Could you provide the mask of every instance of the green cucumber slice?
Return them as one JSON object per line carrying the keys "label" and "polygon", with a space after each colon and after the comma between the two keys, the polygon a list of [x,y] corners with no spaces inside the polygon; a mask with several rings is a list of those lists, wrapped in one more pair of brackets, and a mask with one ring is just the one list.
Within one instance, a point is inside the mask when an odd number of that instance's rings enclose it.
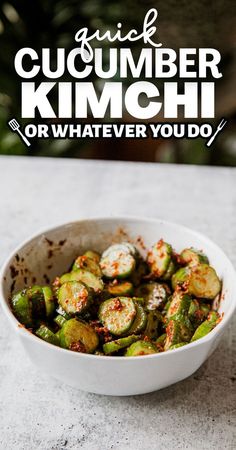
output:
{"label": "green cucumber slice", "polygon": [[59,345],[60,347],[60,328],[55,334],[55,335],[58,339]]}
{"label": "green cucumber slice", "polygon": [[85,252],[84,255],[93,260],[98,264],[100,260],[100,254],[97,252],[90,250],[89,250]]}
{"label": "green cucumber slice", "polygon": [[67,320],[71,319],[71,316],[65,312],[61,306],[59,306],[56,310],[57,313],[62,316]]}
{"label": "green cucumber slice", "polygon": [[99,339],[97,334],[91,326],[86,323],[76,319],[76,317],[65,322],[60,331],[60,343],[62,347],[75,351],[80,352],[93,353],[99,345]]}
{"label": "green cucumber slice", "polygon": [[129,252],[131,254],[136,258],[138,258],[140,256],[138,251],[137,249],[132,243],[128,242],[122,242],[121,245],[125,246]]}
{"label": "green cucumber slice", "polygon": [[32,314],[33,318],[37,319],[41,319],[45,318],[46,314],[46,309],[44,296],[43,292],[42,287],[37,285],[33,285],[33,286],[27,289],[27,295],[32,305]]}
{"label": "green cucumber slice", "polygon": [[131,335],[126,337],[125,337],[109,342],[105,343],[103,346],[103,350],[105,354],[110,354],[119,351],[119,350],[129,346],[134,342],[141,338],[139,336]]}
{"label": "green cucumber slice", "polygon": [[172,260],[171,260],[167,269],[167,270],[162,277],[163,280],[166,281],[170,280],[173,274],[176,272],[177,268],[177,264]]}
{"label": "green cucumber slice", "polygon": [[53,315],[55,311],[55,303],[52,289],[48,286],[44,286],[43,285],[42,290],[44,297],[46,312],[46,316],[50,319]]}
{"label": "green cucumber slice", "polygon": [[82,269],[78,269],[78,270],[62,275],[60,279],[61,284],[68,281],[76,281],[81,282],[85,284],[89,287],[93,289],[96,293],[98,293],[103,290],[104,286],[103,280],[99,278],[90,272]]}
{"label": "green cucumber slice", "polygon": [[[71,272],[63,274],[60,278],[60,285],[64,284],[63,283],[71,281]],[[57,292],[58,294],[58,291]]]}
{"label": "green cucumber slice", "polygon": [[115,297],[117,298],[112,298],[105,301],[100,305],[99,312],[99,319],[104,326],[114,335],[121,335],[128,331],[132,324],[136,315],[136,308],[134,303],[132,299],[127,297]]}
{"label": "green cucumber slice", "polygon": [[145,298],[146,306],[147,310],[155,310],[164,305],[167,300],[168,297],[167,292],[165,288],[161,283],[153,282],[152,283],[148,283],[140,285],[141,286],[136,289],[136,295],[140,296]]}
{"label": "green cucumber slice", "polygon": [[170,320],[166,328],[166,339],[164,349],[165,351],[170,349],[169,348],[173,345],[175,345],[181,342],[182,341],[181,336],[181,331],[179,322],[174,320]]}
{"label": "green cucumber slice", "polygon": [[24,290],[17,293],[12,297],[12,302],[11,300],[13,310],[16,317],[21,323],[27,327],[32,327],[33,325],[32,308],[32,304],[26,292],[26,290]]}
{"label": "green cucumber slice", "polygon": [[129,346],[128,349],[126,351],[125,356],[129,357],[134,356],[141,356],[153,354],[157,353],[158,351],[154,344],[151,343],[143,340],[139,340]]}
{"label": "green cucumber slice", "polygon": [[135,334],[139,333],[145,329],[147,322],[147,315],[142,305],[138,303],[135,303],[136,311],[136,315],[134,320],[131,326],[128,331],[129,334]]}
{"label": "green cucumber slice", "polygon": [[54,318],[54,322],[61,328],[67,320],[66,318],[59,314]]}
{"label": "green cucumber slice", "polygon": [[131,282],[125,281],[117,284],[108,284],[107,289],[108,293],[113,296],[117,297],[118,296],[124,296],[131,295],[133,292],[133,286]]}
{"label": "green cucumber slice", "polygon": [[206,319],[210,311],[210,306],[206,304],[199,305],[201,304],[198,303],[200,302],[195,299],[191,301],[188,313],[188,316],[191,322],[195,328],[202,322]]}
{"label": "green cucumber slice", "polygon": [[177,285],[181,285],[186,282],[186,289],[188,293],[194,296],[199,298],[210,299],[214,299],[218,295],[221,290],[221,282],[217,275],[215,270],[207,264],[199,264],[191,267],[187,266],[178,270],[172,277],[172,285],[173,289],[176,289]]}
{"label": "green cucumber slice", "polygon": [[193,295],[200,298],[210,299],[214,299],[218,295],[221,290],[221,282],[216,273],[215,269],[207,264],[199,264],[199,265],[192,267],[188,283],[188,292]]}
{"label": "green cucumber slice", "polygon": [[191,342],[193,342],[205,336],[217,325],[217,321],[219,321],[219,315],[217,312],[213,311],[210,312],[208,316],[208,319],[199,325],[199,326],[194,333],[192,337]]}
{"label": "green cucumber slice", "polygon": [[166,315],[167,318],[170,319],[178,318],[178,316],[183,316],[187,314],[188,313],[191,301],[191,297],[187,294],[184,293],[180,291],[175,291],[172,297],[172,299]]}
{"label": "green cucumber slice", "polygon": [[97,277],[101,277],[102,275],[102,273],[99,264],[92,259],[85,255],[81,255],[83,256],[79,256],[75,261],[72,268],[72,271],[76,271],[78,269],[83,269],[92,273]]}
{"label": "green cucumber slice", "polygon": [[76,315],[74,314],[79,314],[87,310],[89,306],[90,306],[92,302],[92,298],[91,293],[88,287],[81,283],[77,281],[70,281],[63,283],[58,292],[58,301],[61,306],[67,314]]}
{"label": "green cucumber slice", "polygon": [[36,331],[35,333],[38,337],[47,342],[54,345],[59,346],[60,344],[60,342],[57,335],[52,332],[47,326],[43,325],[41,325]]}
{"label": "green cucumber slice", "polygon": [[164,333],[156,339],[155,344],[164,344],[166,339],[166,335],[167,337],[166,333]]}
{"label": "green cucumber slice", "polygon": [[103,275],[107,278],[125,278],[131,275],[135,268],[136,263],[135,259],[131,254],[124,251],[118,250],[113,250],[101,258],[100,265]]}
{"label": "green cucumber slice", "polygon": [[172,275],[171,282],[173,290],[174,290],[179,286],[183,285],[188,279],[191,271],[190,267],[186,266],[188,267],[183,267],[179,269]]}
{"label": "green cucumber slice", "polygon": [[149,337],[150,339],[154,340],[157,338],[158,334],[158,326],[161,321],[161,314],[157,311],[150,311],[148,314],[147,319],[147,323],[146,328],[144,332],[145,336]]}
{"label": "green cucumber slice", "polygon": [[132,244],[128,242],[121,242],[123,243],[114,244],[108,247],[102,254],[102,258],[106,258],[109,254],[114,252],[130,254],[135,257],[138,255],[138,252],[135,246]]}
{"label": "green cucumber slice", "polygon": [[187,248],[182,251],[180,255],[180,257],[183,263],[191,266],[197,265],[202,263],[207,264],[209,264],[209,261],[207,256],[202,252],[191,247],[192,248]]}
{"label": "green cucumber slice", "polygon": [[151,272],[155,277],[159,278],[163,277],[163,276],[166,272],[170,263],[172,254],[172,249],[171,245],[165,242],[161,239],[156,243],[148,253],[147,260],[147,262],[150,268]]}

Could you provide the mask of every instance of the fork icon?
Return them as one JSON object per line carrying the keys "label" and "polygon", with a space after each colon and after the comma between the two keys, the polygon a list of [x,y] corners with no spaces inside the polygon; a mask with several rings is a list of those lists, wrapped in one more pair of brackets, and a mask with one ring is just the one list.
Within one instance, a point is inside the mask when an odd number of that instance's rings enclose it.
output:
{"label": "fork icon", "polygon": [[20,125],[17,121],[16,119],[13,119],[9,121],[8,124],[12,130],[17,132],[28,147],[32,144],[29,141],[24,135],[21,131],[20,129]]}
{"label": "fork icon", "polygon": [[227,123],[227,120],[223,118],[222,117],[221,121],[217,127],[216,131],[215,132],[211,137],[206,144],[207,148],[208,146],[209,148],[215,139],[217,135],[223,128]]}

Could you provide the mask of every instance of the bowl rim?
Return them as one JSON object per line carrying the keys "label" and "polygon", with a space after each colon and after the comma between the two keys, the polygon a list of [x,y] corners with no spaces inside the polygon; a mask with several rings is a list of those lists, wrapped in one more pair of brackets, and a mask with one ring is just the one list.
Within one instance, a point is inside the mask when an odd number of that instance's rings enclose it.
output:
{"label": "bowl rim", "polygon": [[138,361],[143,360],[143,358],[119,356],[99,355],[85,353],[75,352],[53,345],[41,339],[31,332],[19,322],[12,312],[8,299],[5,298],[3,287],[5,282],[4,278],[10,262],[15,255],[33,240],[38,238],[47,233],[55,231],[74,224],[86,222],[120,222],[125,221],[149,223],[157,223],[191,233],[204,241],[219,253],[225,258],[235,277],[234,290],[235,296],[231,295],[235,301],[231,304],[226,316],[225,314],[221,320],[213,330],[205,336],[198,340],[176,349],[149,355],[143,355],[150,359],[167,357],[178,352],[183,352],[192,348],[201,346],[210,341],[213,341],[216,335],[221,334],[228,324],[232,317],[236,309],[236,272],[232,263],[228,257],[220,247],[213,241],[205,235],[200,232],[181,224],[159,218],[137,216],[131,215],[126,215],[122,216],[102,216],[83,218],[62,223],[57,223],[46,228],[42,228],[37,231],[24,240],[11,251],[2,266],[0,272],[0,302],[4,312],[17,333],[22,333],[23,337],[28,339],[51,350],[51,351],[62,352],[76,358],[95,359],[110,361]]}

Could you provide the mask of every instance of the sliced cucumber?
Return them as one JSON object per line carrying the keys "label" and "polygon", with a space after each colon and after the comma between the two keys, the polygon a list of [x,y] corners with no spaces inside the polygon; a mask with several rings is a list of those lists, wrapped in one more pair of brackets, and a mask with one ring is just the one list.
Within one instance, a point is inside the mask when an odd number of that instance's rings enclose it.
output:
{"label": "sliced cucumber", "polygon": [[167,336],[166,333],[164,333],[156,339],[155,344],[161,345],[165,343],[166,337]]}
{"label": "sliced cucumber", "polygon": [[161,314],[157,311],[150,311],[148,314],[147,319],[147,323],[146,328],[144,332],[145,336],[149,337],[150,339],[154,340],[157,338],[158,334],[158,326],[161,321]]}
{"label": "sliced cucumber", "polygon": [[216,326],[217,322],[219,319],[219,315],[217,312],[213,311],[208,315],[208,319],[199,325],[192,337],[191,342],[193,342],[205,336]]}
{"label": "sliced cucumber", "polygon": [[215,270],[207,264],[200,264],[191,267],[187,266],[178,270],[172,277],[172,286],[174,290],[177,285],[181,285],[186,282],[186,289],[188,293],[195,296],[195,297],[207,299],[214,299],[219,293],[221,289],[221,282],[218,277]]}
{"label": "sliced cucumber", "polygon": [[60,328],[55,334],[55,335],[58,339],[59,345],[60,347]]}
{"label": "sliced cucumber", "polygon": [[134,320],[131,326],[128,331],[129,334],[135,334],[139,333],[145,329],[147,322],[147,315],[142,305],[138,303],[135,303],[136,311],[136,315]]}
{"label": "sliced cucumber", "polygon": [[46,312],[46,314],[47,318],[51,318],[53,315],[55,311],[55,303],[52,289],[48,286],[44,286],[43,288],[42,286],[42,290],[44,297]]}
{"label": "sliced cucumber", "polygon": [[47,342],[54,345],[59,346],[60,344],[60,342],[58,336],[51,331],[47,326],[43,325],[41,325],[36,331],[35,333],[38,337]]}
{"label": "sliced cucumber", "polygon": [[191,301],[188,313],[188,316],[190,320],[194,327],[198,326],[200,323],[206,319],[210,311],[210,306],[206,304],[199,305],[201,304],[198,303],[200,302],[195,299]]}
{"label": "sliced cucumber", "polygon": [[128,242],[122,242],[121,245],[126,246],[128,251],[129,251],[129,253],[133,255],[136,259],[137,258],[140,256],[138,251],[137,249],[132,243]]}
{"label": "sliced cucumber", "polygon": [[66,318],[59,314],[54,318],[54,322],[61,328],[67,320]]}
{"label": "sliced cucumber", "polygon": [[32,327],[33,325],[32,308],[32,304],[26,292],[26,290],[23,290],[13,295],[12,300],[12,305],[14,313],[17,318],[21,323],[27,327]]}
{"label": "sliced cucumber", "polygon": [[166,339],[165,343],[164,350],[169,350],[170,347],[177,344],[181,342],[181,331],[179,322],[174,320],[170,320],[166,328]]}
{"label": "sliced cucumber", "polygon": [[43,291],[41,286],[35,285],[27,289],[27,295],[32,304],[32,312],[33,318],[38,319],[44,319],[46,315],[46,309],[44,296]]}
{"label": "sliced cucumber", "polygon": [[91,292],[88,287],[81,283],[77,281],[68,281],[70,282],[63,283],[58,292],[58,301],[61,306],[67,314],[76,315],[74,314],[79,314],[87,310],[90,305],[91,305],[92,301],[92,297]]}
{"label": "sliced cucumber", "polygon": [[198,319],[200,308],[199,302],[195,299],[191,300],[188,312],[188,316],[192,324],[195,325],[196,322],[198,322]]}
{"label": "sliced cucumber", "polygon": [[[60,284],[59,288],[63,283],[71,281],[71,276],[72,272],[67,273],[63,274],[60,278]],[[75,272],[77,271],[73,272],[73,273],[77,273]],[[58,294],[58,289],[57,292]]]}
{"label": "sliced cucumber", "polygon": [[162,284],[156,282],[152,282],[152,283],[143,284],[138,288],[136,290],[136,295],[140,296],[145,298],[146,306],[147,310],[155,310],[164,305],[167,300],[168,297],[167,292],[165,288]]}
{"label": "sliced cucumber", "polygon": [[102,270],[103,275],[107,278],[125,278],[131,275],[135,268],[136,263],[135,259],[131,254],[124,251],[118,250],[114,250],[109,252],[106,256],[102,256],[100,263],[100,266]]}
{"label": "sliced cucumber", "polygon": [[218,295],[221,290],[221,282],[218,277],[215,270],[210,266],[206,264],[200,264],[192,268],[188,283],[188,292],[193,295],[200,298],[210,299],[214,299]]}
{"label": "sliced cucumber", "polygon": [[172,299],[166,315],[167,319],[173,318],[171,319],[178,318],[179,316],[183,316],[188,313],[191,301],[191,297],[187,294],[184,293],[180,291],[175,291],[172,297]]}
{"label": "sliced cucumber", "polygon": [[131,335],[126,337],[125,337],[109,342],[108,342],[103,345],[103,350],[105,354],[110,354],[119,351],[119,350],[129,346],[136,341],[141,338],[139,336]]}
{"label": "sliced cucumber", "polygon": [[107,288],[106,288],[109,294],[116,297],[119,296],[124,296],[131,295],[133,292],[133,285],[132,283],[128,281],[124,281],[116,284],[108,284]]}
{"label": "sliced cucumber", "polygon": [[165,242],[161,239],[156,243],[148,253],[147,262],[153,275],[158,278],[161,278],[166,272],[171,261],[172,249],[171,245]]}
{"label": "sliced cucumber", "polygon": [[92,259],[85,255],[81,256],[79,256],[75,261],[72,268],[72,271],[76,271],[78,269],[83,269],[92,273],[97,277],[101,277],[102,275],[102,273],[99,264]]}
{"label": "sliced cucumber", "polygon": [[173,274],[171,280],[171,282],[173,290],[174,290],[179,286],[183,285],[188,279],[191,271],[190,267],[183,267],[179,269],[178,270],[178,271]]}
{"label": "sliced cucumber", "polygon": [[56,309],[56,311],[57,313],[62,316],[67,320],[71,319],[71,316],[65,312],[63,308],[60,306]]}
{"label": "sliced cucumber", "polygon": [[104,286],[103,280],[99,278],[90,272],[82,269],[79,269],[63,275],[60,279],[61,284],[68,281],[76,281],[81,282],[85,284],[89,287],[93,289],[96,293],[98,293],[103,290]]}
{"label": "sliced cucumber", "polygon": [[114,252],[130,254],[134,256],[135,258],[138,254],[138,252],[135,246],[132,244],[128,242],[121,242],[123,243],[114,244],[108,247],[102,254],[102,258],[106,258],[109,254]]}
{"label": "sliced cucumber", "polygon": [[189,342],[193,334],[194,330],[191,322],[188,316],[179,316],[178,319],[179,324],[180,328],[180,332],[181,342]]}
{"label": "sliced cucumber", "polygon": [[98,264],[100,260],[100,254],[97,252],[90,250],[89,250],[85,252],[84,255],[93,260]]}
{"label": "sliced cucumber", "polygon": [[141,356],[153,354],[157,353],[158,351],[154,344],[151,344],[153,343],[142,340],[138,340],[138,341],[130,345],[126,351],[125,356],[129,357],[134,356]]}
{"label": "sliced cucumber", "polygon": [[206,255],[200,251],[195,249],[191,247],[192,248],[187,248],[182,251],[180,255],[180,257],[183,263],[192,266],[197,265],[202,263],[205,264],[209,264],[209,261]]}
{"label": "sliced cucumber", "polygon": [[210,313],[211,309],[210,305],[206,304],[201,304],[200,306],[200,310],[205,320],[207,318],[209,313]]}
{"label": "sliced cucumber", "polygon": [[99,339],[97,334],[91,326],[86,323],[76,319],[76,317],[65,322],[60,331],[60,343],[63,348],[67,348],[76,351],[80,352],[93,353],[99,345]]}
{"label": "sliced cucumber", "polygon": [[133,322],[136,315],[136,308],[134,303],[132,299],[127,297],[119,297],[113,298],[107,300],[100,305],[99,312],[99,319],[102,323],[112,334],[117,335],[121,335],[128,331],[131,326]]}
{"label": "sliced cucumber", "polygon": [[166,281],[170,280],[173,274],[176,272],[177,268],[177,264],[172,260],[171,260],[166,271],[162,277],[163,280]]}

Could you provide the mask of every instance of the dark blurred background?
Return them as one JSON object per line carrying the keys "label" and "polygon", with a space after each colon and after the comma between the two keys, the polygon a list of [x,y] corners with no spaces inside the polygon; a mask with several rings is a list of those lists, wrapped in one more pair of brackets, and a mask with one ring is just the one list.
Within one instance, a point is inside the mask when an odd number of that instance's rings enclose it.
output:
{"label": "dark blurred background", "polygon": [[[127,0],[111,1],[99,0],[10,0],[6,2],[0,0],[0,154],[8,154],[42,156],[115,159],[198,164],[227,165],[236,166],[236,12],[236,0],[216,0],[212,3],[208,0],[180,0],[144,1]],[[105,30],[110,29],[115,31],[117,22],[122,22],[124,32],[134,28],[141,31],[144,16],[150,7],[155,7],[159,10],[158,33],[158,41],[163,43],[163,47],[177,48],[182,47],[215,47],[222,53],[221,70],[224,76],[216,84],[216,118],[213,124],[217,125],[221,117],[225,117],[230,121],[209,151],[205,148],[204,140],[132,140],[101,140],[97,139],[71,140],[32,140],[30,150],[22,144],[17,134],[10,131],[7,125],[8,118],[20,118],[20,81],[14,70],[14,58],[17,51],[24,46],[33,47],[37,52],[43,47],[49,47],[53,50],[59,47],[65,47],[68,51],[76,46],[73,35],[81,28],[87,26],[92,34],[96,29]],[[142,45],[141,41],[132,46],[134,54],[138,54]],[[95,74],[89,80],[96,83]],[[108,44],[103,42],[104,50]],[[125,117],[128,122],[131,118]]]}

